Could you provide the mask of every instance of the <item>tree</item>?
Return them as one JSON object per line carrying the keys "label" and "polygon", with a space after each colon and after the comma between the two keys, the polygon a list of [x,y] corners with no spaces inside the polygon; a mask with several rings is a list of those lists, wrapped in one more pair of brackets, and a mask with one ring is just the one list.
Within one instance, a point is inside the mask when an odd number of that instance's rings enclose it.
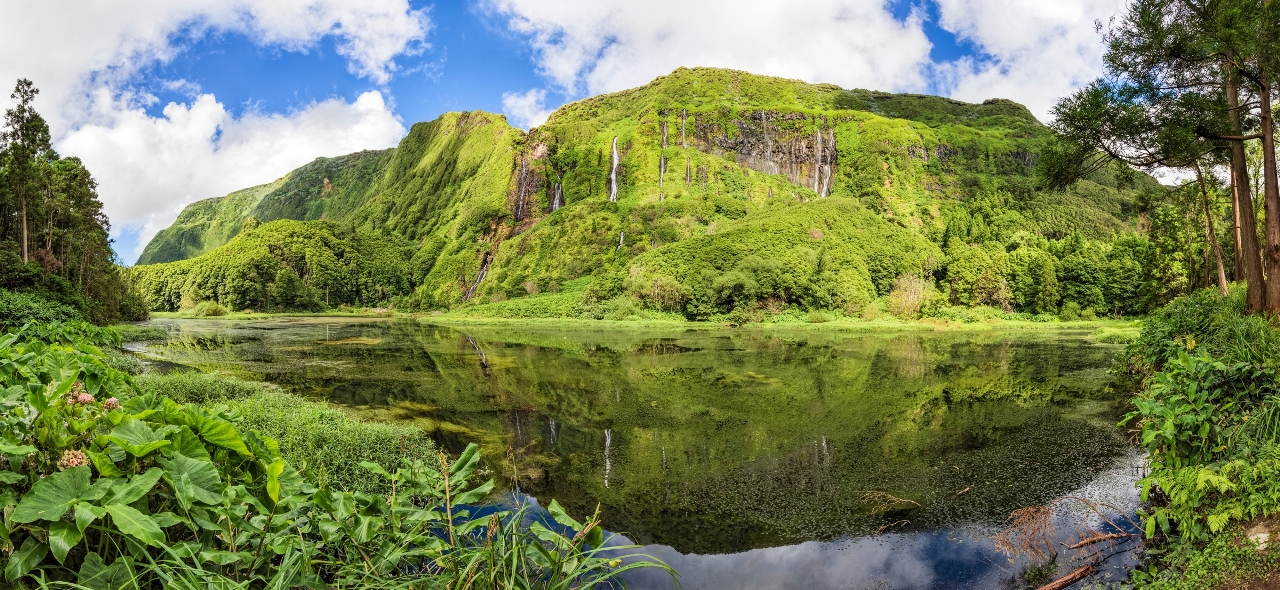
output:
{"label": "tree", "polygon": [[22,259],[24,263],[30,261],[29,242],[29,200],[33,192],[33,185],[37,185],[39,180],[39,158],[51,150],[49,129],[46,122],[34,109],[32,104],[38,91],[30,80],[24,78],[19,80],[11,97],[18,103],[5,113],[5,129],[0,135],[0,140],[7,155],[6,164],[9,189],[19,205],[21,217],[21,239]]}

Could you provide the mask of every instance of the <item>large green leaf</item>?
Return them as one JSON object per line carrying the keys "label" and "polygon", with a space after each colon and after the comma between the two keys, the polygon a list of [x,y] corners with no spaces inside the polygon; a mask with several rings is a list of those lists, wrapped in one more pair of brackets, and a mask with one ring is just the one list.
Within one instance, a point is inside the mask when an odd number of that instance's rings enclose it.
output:
{"label": "large green leaf", "polygon": [[11,555],[5,569],[5,579],[11,582],[27,574],[44,559],[49,550],[48,546],[29,536],[19,549]]}
{"label": "large green leaf", "polygon": [[191,458],[209,461],[211,457],[203,442],[199,438],[188,426],[184,426],[173,439],[175,451]]}
{"label": "large green leaf", "polygon": [[91,590],[120,590],[129,586],[134,580],[126,559],[122,558],[109,566],[105,564],[101,556],[95,553],[88,553],[78,573],[77,584],[82,587]]}
{"label": "large green leaf", "polygon": [[131,420],[114,428],[105,439],[116,444],[135,457],[143,457],[159,449],[173,444],[164,438],[175,426],[165,426],[157,430],[141,420]]}
{"label": "large green leaf", "polygon": [[459,494],[453,498],[454,504],[462,505],[463,504],[472,504],[485,498],[493,489],[495,485],[492,479],[484,484],[475,488]]}
{"label": "large green leaf", "polygon": [[15,456],[24,456],[36,452],[36,448],[29,445],[14,444],[6,441],[0,441],[0,454]]}
{"label": "large green leaf", "polygon": [[267,477],[266,490],[268,495],[272,501],[278,503],[280,498],[280,475],[283,473],[285,465],[283,459],[277,458],[267,466]]}
{"label": "large green leaf", "polygon": [[100,474],[105,477],[119,477],[125,474],[117,467],[106,453],[89,450],[86,452],[94,466]]}
{"label": "large green leaf", "polygon": [[575,533],[583,529],[583,525],[568,515],[557,501],[553,498],[547,508],[548,513],[552,516],[555,521],[561,525],[572,529]]}
{"label": "large green leaf", "polygon": [[127,483],[122,485],[118,484],[112,487],[103,499],[103,504],[130,504],[147,495],[164,474],[164,470],[153,467],[146,472],[132,477]]}
{"label": "large green leaf", "polygon": [[76,505],[74,513],[75,521],[77,528],[82,532],[94,521],[101,518],[106,515],[106,510],[102,507],[93,505],[86,502],[81,502]]}
{"label": "large green leaf", "polygon": [[65,521],[59,521],[51,524],[49,530],[49,546],[52,553],[59,563],[64,563],[66,556],[73,547],[80,542],[83,536],[82,530],[73,523]]}
{"label": "large green leaf", "polygon": [[39,520],[54,521],[60,520],[73,503],[81,499],[89,489],[91,472],[89,466],[80,466],[68,470],[52,474],[36,483],[23,497],[12,515],[11,520],[18,523],[27,523]]}
{"label": "large green leaf", "polygon": [[165,535],[156,522],[150,517],[129,506],[121,504],[109,504],[104,507],[118,529],[123,533],[131,536],[149,545],[156,546],[162,546],[165,541]]}
{"label": "large green leaf", "polygon": [[179,502],[188,510],[194,501],[212,505],[221,503],[223,486],[220,475],[215,465],[209,461],[193,458],[176,451],[170,459],[159,461],[164,468],[164,476],[177,493]]}
{"label": "large green leaf", "polygon": [[245,456],[251,455],[242,438],[232,423],[199,408],[193,408],[188,417],[188,424],[202,439],[210,443],[239,453]]}

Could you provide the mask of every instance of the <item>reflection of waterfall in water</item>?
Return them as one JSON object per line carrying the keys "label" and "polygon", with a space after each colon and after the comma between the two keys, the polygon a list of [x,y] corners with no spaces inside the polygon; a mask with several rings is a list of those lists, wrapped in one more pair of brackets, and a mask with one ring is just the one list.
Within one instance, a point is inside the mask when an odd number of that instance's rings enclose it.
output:
{"label": "reflection of waterfall in water", "polygon": [[489,368],[487,357],[483,351],[478,345],[476,341],[470,335],[465,337],[477,353],[481,367],[485,369]]}
{"label": "reflection of waterfall in water", "polygon": [[548,418],[549,426],[549,441],[552,446],[557,445],[557,424],[554,419]]}
{"label": "reflection of waterfall in water", "polygon": [[617,144],[619,139],[615,136],[612,142],[612,155],[610,177],[610,191],[609,200],[613,202],[617,201],[618,194],[617,177],[617,169],[619,161],[619,156]]}
{"label": "reflection of waterfall in water", "polygon": [[609,488],[609,476],[611,469],[611,460],[610,456],[611,440],[611,429],[605,429],[604,464],[604,487]]}

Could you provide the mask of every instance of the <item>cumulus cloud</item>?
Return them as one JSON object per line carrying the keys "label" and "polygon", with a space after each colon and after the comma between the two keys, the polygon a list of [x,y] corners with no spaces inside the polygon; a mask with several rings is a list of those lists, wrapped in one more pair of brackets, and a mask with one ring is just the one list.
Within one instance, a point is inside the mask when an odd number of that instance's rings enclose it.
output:
{"label": "cumulus cloud", "polygon": [[1098,21],[1105,22],[1123,9],[1126,0],[1081,0],[1073,2],[1045,2],[1041,0],[936,0],[940,15],[940,26],[977,45],[989,58],[982,60],[965,59],[937,68],[941,85],[956,99],[978,101],[994,97],[1010,98],[1026,105],[1043,120],[1047,120],[1050,109],[1058,99],[1097,77],[1101,72],[1104,47],[1094,25]]}
{"label": "cumulus cloud", "polygon": [[532,89],[522,93],[514,92],[504,93],[502,97],[503,112],[512,124],[526,130],[544,123],[550,115],[552,111],[545,106],[546,94],[545,89]]}
{"label": "cumulus cloud", "polygon": [[577,95],[614,91],[643,84],[680,66],[717,66],[819,82],[892,91],[922,91],[932,88],[970,102],[999,96],[1022,102],[1043,119],[1056,99],[1100,74],[1103,47],[1093,25],[1097,20],[1105,21],[1122,9],[1125,0],[1081,0],[1077,2],[1045,2],[1041,0],[927,0],[937,5],[940,27],[977,46],[978,57],[933,64],[920,10],[903,20],[894,19],[883,0],[814,0],[804,3],[658,0],[644,4],[625,0],[486,0],[486,9],[504,18],[512,31],[527,38],[541,74],[566,94]]}
{"label": "cumulus cloud", "polygon": [[86,124],[70,132],[59,146],[66,152],[79,155],[98,180],[105,211],[112,220],[127,220],[129,226],[142,227],[137,251],[119,253],[128,260],[134,260],[150,237],[171,223],[186,204],[272,180],[320,155],[334,156],[363,149],[392,147],[406,131],[398,118],[391,113],[379,91],[369,91],[350,103],[335,99],[315,103],[287,114],[247,113],[236,119],[212,94],[201,95],[189,104],[171,103],[164,108],[162,117],[152,117],[141,109],[119,106],[108,124]]}
{"label": "cumulus cloud", "polygon": [[104,206],[116,229],[141,229],[143,242],[174,219],[185,203],[268,181],[316,157],[393,145],[405,130],[380,92],[368,92],[352,102],[336,99],[309,104],[284,114],[252,113],[233,118],[215,96],[203,93],[194,80],[161,81],[163,87],[190,96],[190,104],[169,104],[158,118],[142,110],[156,99],[135,89],[141,69],[173,59],[189,44],[209,34],[238,32],[260,46],[305,53],[329,37],[353,74],[380,85],[389,81],[400,69],[397,58],[423,52],[432,23],[427,11],[411,9],[407,0],[124,0],[113,2],[48,1],[8,3],[0,20],[0,82],[9,83],[22,76],[33,80],[42,91],[35,105],[49,120],[56,147],[64,154],[81,156],[98,179]]}
{"label": "cumulus cloud", "polygon": [[773,2],[744,3],[736,0],[656,0],[649,2],[586,0],[486,0],[485,9],[506,19],[511,30],[529,39],[540,72],[566,95],[614,91],[644,84],[681,66],[710,66],[742,69],[757,73],[845,85],[905,90],[923,88],[930,45],[916,16],[898,22],[885,8],[884,0],[811,0],[801,3]]}

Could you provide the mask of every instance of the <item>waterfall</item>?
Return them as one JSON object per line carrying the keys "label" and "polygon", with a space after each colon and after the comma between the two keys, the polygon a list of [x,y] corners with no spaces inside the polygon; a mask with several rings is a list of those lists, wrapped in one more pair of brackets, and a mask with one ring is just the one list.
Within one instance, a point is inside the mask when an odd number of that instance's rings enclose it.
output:
{"label": "waterfall", "polygon": [[660,202],[664,201],[665,197],[665,194],[661,192],[659,194],[659,200]]}
{"label": "waterfall", "polygon": [[469,300],[473,297],[476,290],[481,282],[486,276],[492,260],[492,252],[486,252],[484,258],[481,268],[475,280],[465,293],[463,299],[465,301]]}
{"label": "waterfall", "polygon": [[548,418],[549,426],[550,444],[554,446],[557,442],[557,424],[554,419]]}
{"label": "waterfall", "polygon": [[624,247],[625,231],[621,231],[623,232],[620,232],[620,237],[619,241],[618,248]]}
{"label": "waterfall", "polygon": [[822,169],[822,154],[823,140],[820,127],[817,132],[816,154],[814,172],[814,185],[813,189],[821,195],[820,190],[821,188],[820,181]]}
{"label": "waterfall", "polygon": [[659,187],[661,188],[663,185],[663,181],[667,165],[666,162],[665,155],[660,155],[659,168]]}
{"label": "waterfall", "polygon": [[686,186],[691,186],[692,177],[692,173],[691,162],[687,157],[686,160]]}
{"label": "waterfall", "polygon": [[681,140],[682,148],[687,148],[686,134],[685,130],[686,126],[687,114],[687,110],[682,110],[681,117]]}
{"label": "waterfall", "polygon": [[553,212],[563,207],[562,184],[557,182],[553,188],[553,197],[551,205],[551,211]]}
{"label": "waterfall", "polygon": [[604,462],[604,487],[609,488],[609,477],[611,469],[611,459],[610,455],[611,445],[611,429],[605,429]]}
{"label": "waterfall", "polygon": [[667,456],[665,450],[665,445],[662,445],[661,450],[661,463],[662,471],[665,475],[668,469],[668,463]]}
{"label": "waterfall", "polygon": [[616,202],[618,197],[617,174],[617,169],[619,161],[618,145],[618,139],[615,135],[612,142],[612,155],[610,177],[610,188],[609,201]]}
{"label": "waterfall", "polygon": [[661,142],[661,148],[665,150],[668,148],[668,122],[664,120],[660,122]]}

